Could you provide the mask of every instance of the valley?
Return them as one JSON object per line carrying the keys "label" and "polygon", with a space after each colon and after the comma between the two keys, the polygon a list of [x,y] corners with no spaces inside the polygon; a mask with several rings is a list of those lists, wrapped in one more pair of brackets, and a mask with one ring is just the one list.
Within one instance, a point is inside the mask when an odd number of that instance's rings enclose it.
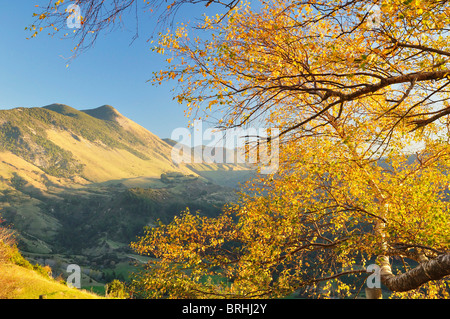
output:
{"label": "valley", "polygon": [[126,280],[128,275],[146,258],[134,254],[128,245],[143,233],[144,227],[151,227],[159,222],[167,223],[186,208],[204,215],[213,216],[219,214],[223,204],[237,200],[236,189],[239,184],[254,176],[254,170],[242,164],[188,164],[176,164],[171,159],[172,145],[123,116],[110,106],[104,106],[91,110],[79,111],[63,104],[55,104],[40,108],[23,108],[0,111],[0,215],[7,225],[16,232],[16,239],[21,252],[30,262],[50,266],[54,277],[67,276],[65,270],[68,264],[78,264],[82,269],[82,287],[101,287],[113,279]]}

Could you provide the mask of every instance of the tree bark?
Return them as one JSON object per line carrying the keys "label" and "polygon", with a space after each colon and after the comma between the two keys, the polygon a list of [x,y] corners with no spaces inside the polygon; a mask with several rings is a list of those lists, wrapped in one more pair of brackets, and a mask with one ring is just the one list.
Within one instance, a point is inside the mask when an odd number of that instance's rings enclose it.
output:
{"label": "tree bark", "polygon": [[366,299],[382,299],[382,292],[381,288],[367,288],[366,286],[365,290],[366,294]]}
{"label": "tree bark", "polygon": [[450,254],[443,254],[434,259],[429,260],[420,264],[415,268],[407,272],[396,276],[388,269],[387,269],[382,265],[380,273],[381,281],[389,290],[396,292],[402,292],[416,289],[427,282],[434,280],[438,280],[450,275]]}

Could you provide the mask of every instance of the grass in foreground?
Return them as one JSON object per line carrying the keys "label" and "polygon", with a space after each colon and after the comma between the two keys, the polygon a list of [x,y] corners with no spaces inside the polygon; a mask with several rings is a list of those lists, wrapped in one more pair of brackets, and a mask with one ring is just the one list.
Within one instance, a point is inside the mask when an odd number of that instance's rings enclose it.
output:
{"label": "grass in foreground", "polygon": [[37,272],[14,264],[8,263],[4,264],[0,262],[0,299],[38,299],[42,294],[48,299],[101,299],[102,297],[84,290],[79,290],[75,288],[71,288],[53,279],[46,278]]}

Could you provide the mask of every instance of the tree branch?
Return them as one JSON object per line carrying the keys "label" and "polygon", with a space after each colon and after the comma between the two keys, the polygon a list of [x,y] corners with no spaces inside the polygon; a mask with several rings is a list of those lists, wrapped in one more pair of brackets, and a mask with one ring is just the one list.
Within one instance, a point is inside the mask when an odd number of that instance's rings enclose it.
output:
{"label": "tree branch", "polygon": [[386,271],[382,266],[381,270],[381,282],[392,291],[399,292],[407,291],[419,288],[422,285],[430,281],[442,279],[450,274],[450,254],[441,254],[437,258],[429,260],[420,264],[416,268],[399,275],[393,275],[390,271]]}

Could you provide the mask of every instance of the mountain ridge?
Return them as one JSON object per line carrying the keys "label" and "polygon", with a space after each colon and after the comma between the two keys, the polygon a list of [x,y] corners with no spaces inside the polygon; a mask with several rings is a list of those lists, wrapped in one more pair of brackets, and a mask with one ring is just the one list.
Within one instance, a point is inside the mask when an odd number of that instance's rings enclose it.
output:
{"label": "mountain ridge", "polygon": [[81,110],[81,112],[83,112],[99,119],[111,121],[115,121],[117,117],[123,117],[123,115],[118,112],[115,108],[108,104],[92,109]]}
{"label": "mountain ridge", "polygon": [[[148,175],[156,177],[163,172],[170,170],[180,171],[170,160],[170,147],[156,136],[133,122],[120,115],[114,108],[103,106],[92,110],[80,111],[63,104],[53,104],[40,108],[21,108],[0,111],[0,133],[3,138],[0,144],[0,151],[11,152],[54,177],[69,178],[62,173],[68,171],[68,175],[77,176],[93,182],[100,182],[115,178],[133,177]],[[111,174],[102,178],[98,176],[91,176],[84,169],[90,165],[95,165],[102,169],[102,163],[110,163]],[[87,156],[89,149],[95,149],[96,153]],[[120,121],[111,121],[113,113]],[[137,170],[131,168],[134,164],[142,166]],[[130,170],[126,165],[130,164]],[[150,162],[156,163],[151,166]]]}
{"label": "mountain ridge", "polygon": [[[36,167],[36,171],[44,171],[47,175],[58,178],[63,178],[77,184],[75,180],[95,183],[127,178],[135,178],[144,176],[158,178],[161,174],[172,171],[181,173],[198,175],[199,168],[192,170],[189,165],[181,165],[172,161],[172,148],[175,142],[168,139],[162,139],[138,124],[124,116],[113,107],[107,104],[93,109],[78,110],[65,104],[54,103],[43,107],[21,108],[0,111],[0,152],[9,152],[23,159]],[[205,170],[249,170],[245,165],[224,164],[219,165],[202,163],[200,171]],[[104,171],[104,174],[93,173],[93,170]]]}

